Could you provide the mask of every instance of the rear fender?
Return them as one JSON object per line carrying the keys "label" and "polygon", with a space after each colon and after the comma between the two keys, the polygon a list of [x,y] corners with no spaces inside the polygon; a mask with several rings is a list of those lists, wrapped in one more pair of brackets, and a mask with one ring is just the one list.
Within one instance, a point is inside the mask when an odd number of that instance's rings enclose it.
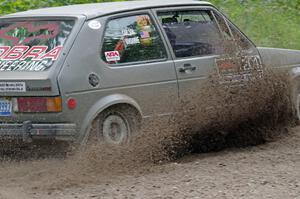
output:
{"label": "rear fender", "polygon": [[85,117],[83,122],[82,123],[81,128],[79,133],[79,137],[78,141],[80,142],[84,142],[88,136],[88,133],[90,128],[93,121],[101,112],[110,107],[115,105],[122,104],[127,104],[132,106],[137,109],[142,118],[143,115],[140,107],[136,101],[128,96],[121,94],[113,94],[100,99],[100,100],[95,103],[89,110]]}

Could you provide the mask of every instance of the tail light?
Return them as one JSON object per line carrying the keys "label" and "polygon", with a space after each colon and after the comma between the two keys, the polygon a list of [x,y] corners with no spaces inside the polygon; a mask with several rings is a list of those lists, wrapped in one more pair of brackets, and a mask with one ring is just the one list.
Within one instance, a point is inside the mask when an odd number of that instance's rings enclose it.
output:
{"label": "tail light", "polygon": [[38,113],[57,112],[61,112],[62,110],[62,101],[61,97],[19,97],[13,99],[13,109],[15,112],[32,113]]}

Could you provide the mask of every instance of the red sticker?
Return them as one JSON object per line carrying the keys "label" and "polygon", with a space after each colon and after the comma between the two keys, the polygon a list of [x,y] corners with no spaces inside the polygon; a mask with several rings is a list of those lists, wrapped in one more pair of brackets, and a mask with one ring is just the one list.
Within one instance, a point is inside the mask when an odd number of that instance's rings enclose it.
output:
{"label": "red sticker", "polygon": [[3,60],[15,60],[20,59],[23,55],[29,48],[28,46],[14,46],[2,59]]}
{"label": "red sticker", "polygon": [[24,56],[23,56],[21,60],[25,60],[27,58],[32,58],[32,60],[41,60],[41,58],[39,58],[41,54],[45,53],[48,48],[47,46],[34,46],[29,50],[28,50]]}
{"label": "red sticker", "polygon": [[12,46],[14,47],[6,46],[0,46],[0,71],[41,71],[46,70],[49,66],[49,62],[57,60],[61,51],[63,47],[62,46],[58,46],[47,52],[48,46],[31,46],[33,47],[25,46]]}
{"label": "red sticker", "polygon": [[11,48],[10,46],[1,46],[0,49],[0,60],[16,60],[21,59],[19,60],[24,60],[27,58],[31,58],[32,60],[36,60],[40,61],[46,59],[57,60],[58,57],[63,47],[62,46],[58,46],[46,53],[48,46],[32,46],[31,48],[28,46],[15,46]]}
{"label": "red sticker", "polygon": [[107,61],[109,62],[116,61],[120,61],[120,53],[117,51],[107,51],[109,52],[105,52],[105,56]]}

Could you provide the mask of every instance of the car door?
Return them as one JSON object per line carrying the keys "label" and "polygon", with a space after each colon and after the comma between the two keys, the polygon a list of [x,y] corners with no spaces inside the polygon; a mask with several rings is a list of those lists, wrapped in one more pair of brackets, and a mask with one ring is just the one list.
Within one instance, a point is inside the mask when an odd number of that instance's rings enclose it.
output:
{"label": "car door", "polygon": [[[231,82],[236,77],[231,73],[226,74],[228,67],[230,72],[234,71],[235,73],[240,72],[240,60],[236,58],[242,59],[238,56],[242,52],[247,55],[253,54],[259,57],[257,50],[251,43],[247,46],[252,50],[247,49],[242,51],[234,37],[233,33],[228,26],[228,21],[217,11],[211,7],[204,6],[194,7],[185,6],[178,8],[178,7],[163,9],[155,9],[153,10],[164,34],[168,41],[169,47],[172,51],[178,80],[180,97],[184,100],[190,100],[198,96],[201,92],[201,88],[207,81],[210,76],[218,76],[218,81]],[[235,30],[235,34],[241,38],[247,40],[239,31]]]}

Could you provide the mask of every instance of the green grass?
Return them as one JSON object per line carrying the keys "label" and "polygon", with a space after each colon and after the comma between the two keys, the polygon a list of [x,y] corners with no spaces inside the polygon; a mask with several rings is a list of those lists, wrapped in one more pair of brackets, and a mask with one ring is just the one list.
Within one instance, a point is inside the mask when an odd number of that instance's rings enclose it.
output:
{"label": "green grass", "polygon": [[211,0],[211,2],[223,12],[258,46],[276,47],[281,48],[300,49],[300,15],[299,8],[292,4],[299,4],[297,0],[291,2],[282,0],[283,1],[268,0],[270,1],[242,0]]}

